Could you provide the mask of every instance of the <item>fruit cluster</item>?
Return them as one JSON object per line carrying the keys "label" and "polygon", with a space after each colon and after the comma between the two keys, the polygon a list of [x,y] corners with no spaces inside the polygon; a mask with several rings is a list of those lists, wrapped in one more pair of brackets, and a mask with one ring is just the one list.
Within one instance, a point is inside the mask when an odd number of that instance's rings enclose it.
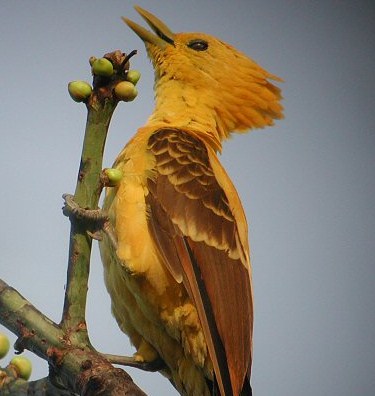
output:
{"label": "fruit cluster", "polygon": [[[8,368],[14,372],[16,377],[26,380],[30,378],[32,370],[32,365],[29,359],[25,357],[21,356],[17,356],[12,358],[8,366]],[[10,347],[10,343],[8,337],[4,334],[0,333],[0,359],[4,358],[8,354]],[[0,371],[1,374],[1,368]]]}
{"label": "fruit cluster", "polygon": [[[128,102],[134,100],[138,93],[136,85],[141,76],[140,72],[137,70],[127,70],[124,75],[125,79],[117,82],[114,88],[114,94],[118,100]],[[115,72],[116,72],[111,61],[105,57],[99,58],[91,57],[90,60],[91,70],[94,77],[98,77],[104,79],[111,79]],[[89,83],[81,80],[73,81],[68,84],[68,91],[73,100],[77,102],[83,102],[87,101],[91,94],[93,89]]]}

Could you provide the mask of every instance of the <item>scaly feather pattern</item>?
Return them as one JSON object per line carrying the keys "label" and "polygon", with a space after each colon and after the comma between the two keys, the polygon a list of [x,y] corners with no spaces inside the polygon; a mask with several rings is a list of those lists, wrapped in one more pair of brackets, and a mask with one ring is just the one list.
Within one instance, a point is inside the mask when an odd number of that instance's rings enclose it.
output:
{"label": "scaly feather pattern", "polygon": [[[239,394],[245,379],[250,370],[251,355],[252,321],[253,316],[247,235],[240,235],[234,215],[230,208],[240,204],[236,193],[228,197],[217,180],[228,177],[223,171],[217,178],[210,163],[207,147],[201,141],[190,133],[181,130],[163,129],[151,136],[149,148],[156,158],[156,177],[149,182],[150,192],[145,201],[149,204],[152,232],[171,272],[178,275],[177,279],[182,278],[192,300],[197,308],[215,370],[219,375],[227,394]],[[174,254],[169,255],[171,245],[175,247]],[[232,293],[234,285],[237,293]]]}

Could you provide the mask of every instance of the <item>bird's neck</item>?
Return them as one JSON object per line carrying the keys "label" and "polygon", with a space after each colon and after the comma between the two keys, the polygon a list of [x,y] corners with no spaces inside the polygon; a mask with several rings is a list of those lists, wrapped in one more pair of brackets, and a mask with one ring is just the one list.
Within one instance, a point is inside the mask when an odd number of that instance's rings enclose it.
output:
{"label": "bird's neck", "polygon": [[228,136],[229,131],[225,131],[225,126],[221,123],[213,105],[210,105],[210,97],[202,92],[199,94],[195,88],[183,86],[177,82],[172,81],[168,84],[163,84],[163,88],[159,90],[156,83],[156,94],[154,111],[148,120],[147,127],[153,126],[156,128],[167,127],[180,128],[185,130],[189,130],[199,136],[216,151],[221,151],[221,141]]}

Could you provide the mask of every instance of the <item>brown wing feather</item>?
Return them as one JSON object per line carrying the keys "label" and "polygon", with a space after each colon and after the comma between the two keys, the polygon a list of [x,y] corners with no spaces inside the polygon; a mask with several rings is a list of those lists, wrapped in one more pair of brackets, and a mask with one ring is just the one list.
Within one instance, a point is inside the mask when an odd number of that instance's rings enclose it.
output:
{"label": "brown wing feather", "polygon": [[220,389],[223,395],[239,394],[251,365],[252,311],[252,297],[248,257],[247,236],[244,216],[237,194],[224,171],[212,158],[203,142],[185,131],[174,129],[162,129],[152,135],[149,141],[149,148],[156,158],[156,177],[149,181],[149,193],[147,198],[150,214],[149,218],[150,228],[168,267],[177,281],[183,282],[197,308]]}

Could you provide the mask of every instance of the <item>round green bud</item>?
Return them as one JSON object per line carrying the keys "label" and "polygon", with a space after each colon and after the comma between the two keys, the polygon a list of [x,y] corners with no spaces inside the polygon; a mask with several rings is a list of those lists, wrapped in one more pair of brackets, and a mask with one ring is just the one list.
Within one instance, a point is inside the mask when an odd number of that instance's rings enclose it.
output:
{"label": "round green bud", "polygon": [[126,102],[134,100],[138,93],[138,92],[134,84],[128,81],[121,81],[116,85],[114,90],[115,94],[118,99]]}
{"label": "round green bud", "polygon": [[31,361],[27,358],[22,356],[15,356],[10,362],[15,368],[20,378],[27,380],[30,378],[32,370],[32,365]]}
{"label": "round green bud", "polygon": [[71,97],[74,101],[78,102],[82,102],[86,100],[91,94],[92,90],[92,88],[90,84],[84,81],[73,81],[68,84],[68,90]]}
{"label": "round green bud", "polygon": [[119,169],[111,168],[106,168],[104,171],[104,172],[108,179],[108,183],[106,183],[107,186],[112,187],[113,187],[119,184],[120,181],[122,180],[123,174]]}
{"label": "round green bud", "polygon": [[10,343],[8,338],[5,334],[1,333],[0,334],[0,359],[6,356],[9,351],[10,347]]}
{"label": "round green bud", "polygon": [[92,70],[93,74],[100,76],[106,77],[110,77],[113,73],[114,71],[112,63],[107,59],[105,58],[100,58],[95,60],[94,60],[92,64]]}
{"label": "round green bud", "polygon": [[131,82],[132,84],[136,85],[139,80],[141,76],[141,73],[137,70],[129,70],[126,77],[127,81]]}

